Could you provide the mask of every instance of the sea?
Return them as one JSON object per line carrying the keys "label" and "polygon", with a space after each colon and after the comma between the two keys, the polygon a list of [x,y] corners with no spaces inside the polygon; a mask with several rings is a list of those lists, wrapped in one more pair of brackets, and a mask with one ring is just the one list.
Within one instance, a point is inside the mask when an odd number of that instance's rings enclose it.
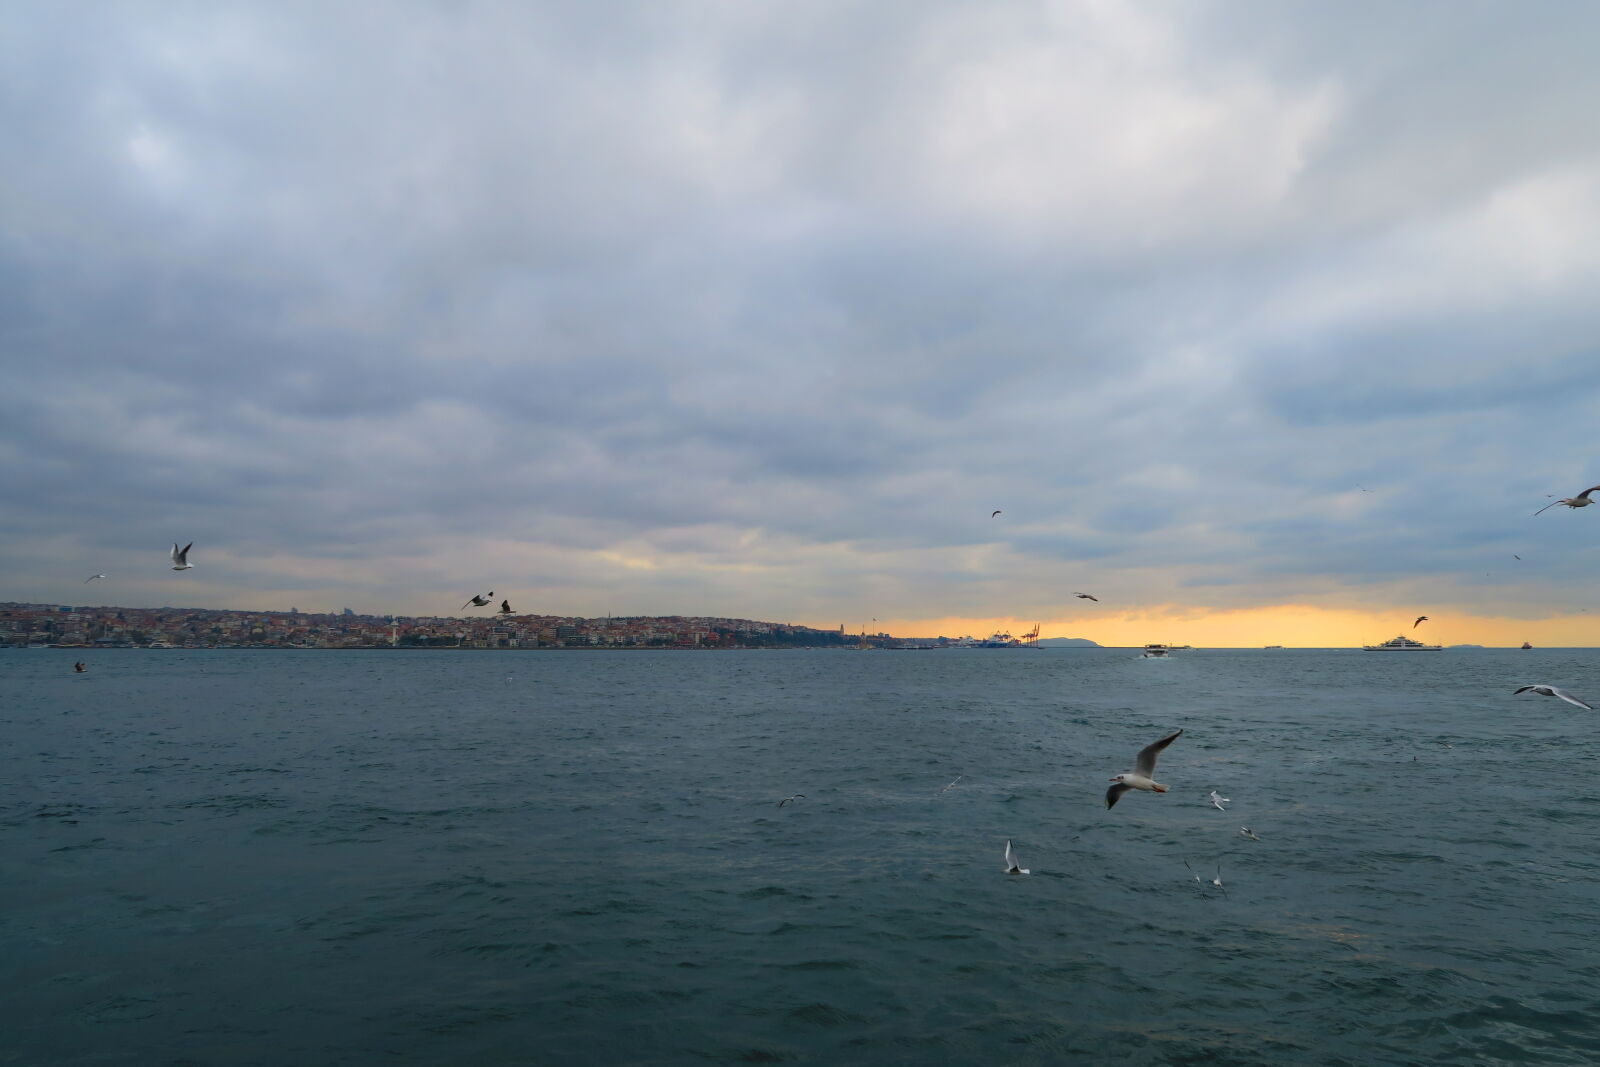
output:
{"label": "sea", "polygon": [[[1057,1064],[1592,1064],[1600,1060],[1600,756],[1596,712],[1512,689],[1545,682],[1600,699],[1600,651],[1192,650],[1154,661],[1133,650],[532,651],[11,650],[0,658],[0,1065]],[[1129,792],[1109,811],[1103,793],[1143,745],[1182,728],[1156,769],[1169,793]],[[1007,839],[1030,875],[1002,870]]]}

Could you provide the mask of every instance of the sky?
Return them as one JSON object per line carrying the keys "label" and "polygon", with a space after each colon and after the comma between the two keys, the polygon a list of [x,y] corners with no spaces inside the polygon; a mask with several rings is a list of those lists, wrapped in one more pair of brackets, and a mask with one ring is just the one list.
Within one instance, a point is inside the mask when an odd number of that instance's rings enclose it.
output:
{"label": "sky", "polygon": [[[1112,643],[1347,645],[1388,639],[1421,613],[1443,643],[1599,645],[1600,510],[1536,509],[1600,482],[1600,123],[1600,6],[1568,3],[1018,2],[72,3],[12,4],[0,32],[0,518],[0,600],[440,614],[491,588],[523,612],[718,615],[926,636],[1027,629]],[[167,569],[172,541],[194,542],[191,572]]]}

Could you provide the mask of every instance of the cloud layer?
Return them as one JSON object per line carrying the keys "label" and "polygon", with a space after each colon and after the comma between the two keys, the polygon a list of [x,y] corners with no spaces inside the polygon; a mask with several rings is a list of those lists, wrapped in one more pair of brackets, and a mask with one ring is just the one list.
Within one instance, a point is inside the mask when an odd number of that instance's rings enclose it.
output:
{"label": "cloud layer", "polygon": [[[478,586],[509,590],[535,610],[578,613],[702,612],[801,621],[1058,615],[1064,592],[1093,585],[1122,603],[1234,610],[1295,601],[1344,609],[1422,601],[1464,612],[1533,617],[1582,607],[1597,562],[1600,514],[1531,511],[1600,480],[1592,426],[1600,385],[1600,130],[1592,121],[1600,77],[1584,47],[1600,30],[1600,11],[1572,5],[1001,4],[704,4],[26,5],[0,38],[0,373],[0,591],[14,599],[72,600],[80,577],[107,570],[118,601],[445,611]],[[195,571],[174,577],[162,565],[171,540],[196,540]]]}

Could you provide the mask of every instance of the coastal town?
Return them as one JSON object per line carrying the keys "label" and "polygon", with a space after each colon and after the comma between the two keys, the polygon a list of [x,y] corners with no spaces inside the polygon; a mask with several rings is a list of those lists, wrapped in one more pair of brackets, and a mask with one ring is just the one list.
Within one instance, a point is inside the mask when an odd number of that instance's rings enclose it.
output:
{"label": "coastal town", "polygon": [[0,647],[117,648],[410,649],[665,648],[669,649],[906,647],[907,643],[883,634],[864,634],[745,619],[677,616],[586,618],[531,614],[495,615],[484,617],[417,617],[359,614],[349,609],[336,613],[218,609],[98,607],[0,603]]}

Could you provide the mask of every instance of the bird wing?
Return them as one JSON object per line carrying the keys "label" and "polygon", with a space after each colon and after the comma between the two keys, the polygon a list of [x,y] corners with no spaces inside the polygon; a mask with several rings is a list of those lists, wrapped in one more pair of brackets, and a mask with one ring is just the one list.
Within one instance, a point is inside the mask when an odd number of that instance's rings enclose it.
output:
{"label": "bird wing", "polygon": [[1585,490],[1577,496],[1577,499],[1588,499],[1590,495],[1600,489],[1600,486],[1596,486]]}
{"label": "bird wing", "polygon": [[171,551],[171,559],[174,564],[180,562],[180,557],[178,545],[174,541]]}
{"label": "bird wing", "polygon": [[1134,770],[1141,776],[1148,777],[1153,775],[1157,759],[1160,753],[1178,737],[1184,731],[1180,729],[1164,738],[1147,746],[1138,753]]}
{"label": "bird wing", "polygon": [[1594,710],[1592,706],[1560,689],[1552,686],[1550,689],[1551,694],[1573,705],[1590,710]]}
{"label": "bird wing", "polygon": [[1003,512],[1000,510],[996,510],[992,513],[991,518],[996,517]]}
{"label": "bird wing", "polygon": [[470,600],[462,605],[462,609],[469,606],[475,602],[476,598],[472,599],[474,600]]}
{"label": "bird wing", "polygon": [[1419,616],[1414,622],[1413,628],[1420,624],[1421,621],[1428,621],[1428,616]]}
{"label": "bird wing", "polygon": [[508,600],[503,600],[501,606],[502,610],[508,613],[511,611]]}
{"label": "bird wing", "polygon": [[1116,804],[1122,794],[1133,788],[1123,783],[1114,783],[1107,791],[1105,797],[1108,810]]}
{"label": "bird wing", "polygon": [[1011,842],[1008,838],[1005,849],[1004,860],[1008,871],[1019,868],[1019,864],[1014,859]]}
{"label": "bird wing", "polygon": [[1535,516],[1542,513],[1545,510],[1562,502],[1558,500],[1546,505],[1534,513]]}
{"label": "bird wing", "polygon": [[1537,691],[1540,687],[1533,685],[1527,685],[1521,687],[1514,691],[1514,695],[1518,695],[1531,690]]}

